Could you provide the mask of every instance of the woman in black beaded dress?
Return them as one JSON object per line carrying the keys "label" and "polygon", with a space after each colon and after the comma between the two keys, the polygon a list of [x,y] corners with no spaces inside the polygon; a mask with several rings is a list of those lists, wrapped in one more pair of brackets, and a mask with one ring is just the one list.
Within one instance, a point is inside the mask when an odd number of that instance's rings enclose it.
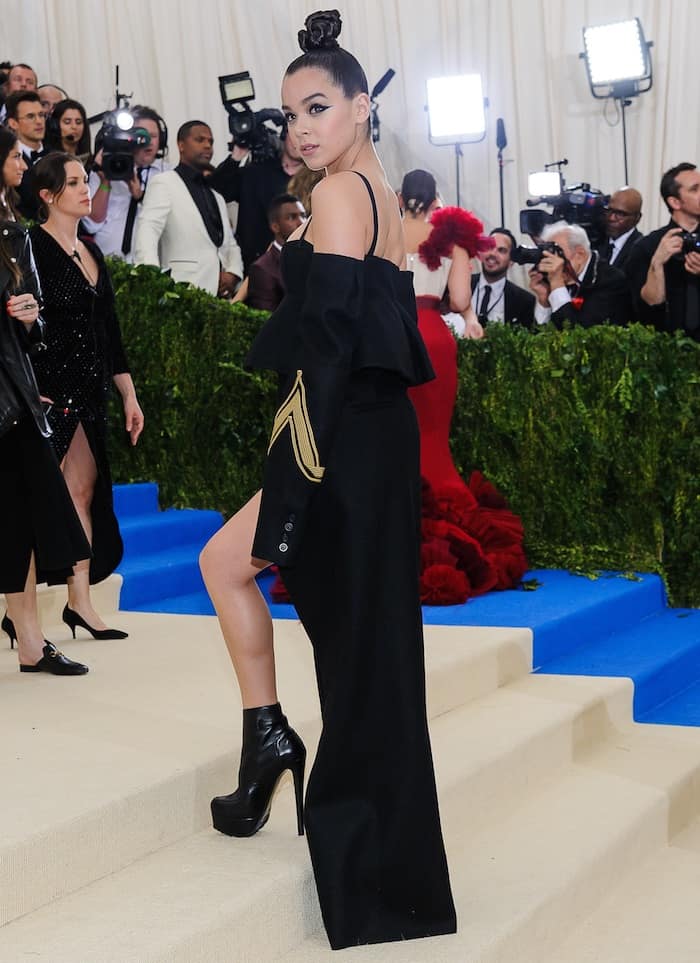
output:
{"label": "woman in black beaded dress", "polygon": [[114,294],[102,254],[95,245],[77,239],[79,219],[90,213],[90,198],[86,173],[81,163],[69,154],[53,153],[40,160],[34,167],[34,188],[39,200],[42,224],[33,228],[30,233],[43,294],[43,313],[47,326],[47,349],[34,363],[40,391],[54,403],[48,417],[53,431],[53,441],[67,484],[94,554],[90,563],[78,563],[68,581],[68,601],[62,617],[75,634],[76,625],[90,631],[94,638],[123,638],[126,633],[107,628],[91,604],[89,585],[105,578],[117,567],[122,555],[122,543],[112,503],[111,479],[106,450],[106,403],[112,380],[122,397],[126,429],[134,446],[143,428],[143,420],[125,355],[115,311]]}
{"label": "woman in black beaded dress", "polygon": [[0,592],[6,595],[7,611],[0,624],[13,646],[16,639],[21,672],[47,672],[58,675],[83,675],[88,667],[67,658],[45,639],[39,621],[36,592],[37,575],[43,581],[48,575],[67,576],[77,560],[89,558],[90,550],[50,443],[50,434],[29,356],[41,349],[43,323],[39,317],[40,292],[27,231],[16,223],[12,194],[26,168],[15,134],[0,127],[0,561]]}
{"label": "woman in black beaded dress", "polygon": [[[313,191],[313,216],[303,233],[288,240],[281,255],[287,296],[257,337],[248,359],[251,366],[278,371],[280,406],[273,424],[262,488],[210,541],[202,553],[201,566],[237,675],[243,703],[243,741],[237,791],[212,800],[214,827],[231,836],[251,836],[266,823],[275,786],[284,771],[291,770],[295,782],[299,831],[306,830],[322,915],[332,948],[453,933],[457,926],[441,832],[426,715],[422,624],[418,585],[420,505],[418,430],[407,388],[431,379],[432,370],[418,331],[411,276],[405,272],[405,250],[398,203],[369,137],[370,102],[365,74],[356,59],[338,46],[339,12],[311,14],[299,38],[304,53],[287,68],[282,90],[288,132],[308,166],[327,173]],[[300,800],[305,748],[283,714],[277,696],[271,619],[254,579],[271,561],[276,563],[313,647],[323,726],[302,812]]]}

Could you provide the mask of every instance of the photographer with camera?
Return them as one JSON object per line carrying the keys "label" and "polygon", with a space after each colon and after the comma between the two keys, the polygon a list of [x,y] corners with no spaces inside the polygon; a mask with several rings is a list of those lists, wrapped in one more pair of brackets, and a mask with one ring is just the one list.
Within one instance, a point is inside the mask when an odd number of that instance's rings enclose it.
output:
{"label": "photographer with camera", "polygon": [[638,241],[628,264],[627,271],[636,300],[638,319],[653,324],[658,330],[670,332],[680,330],[696,340],[700,340],[700,190],[700,173],[694,164],[682,163],[663,173],[660,186],[661,195],[671,215],[669,223]]}
{"label": "photographer with camera", "polygon": [[587,327],[604,322],[623,325],[632,320],[632,316],[627,279],[622,272],[601,260],[598,252],[592,252],[589,237],[581,225],[561,221],[545,226],[541,236],[542,243],[533,250],[532,257],[536,262],[530,274],[530,286],[536,298],[535,319],[539,325],[551,321],[560,329],[564,322]]}
{"label": "photographer with camera", "polygon": [[[104,255],[113,255],[133,263],[133,237],[140,214],[144,197],[152,177],[172,167],[163,159],[167,149],[167,129],[160,115],[150,107],[138,105],[129,111],[133,117],[134,129],[146,133],[139,138],[145,145],[133,148],[126,138],[120,148],[126,156],[121,164],[121,154],[116,165],[110,162],[109,151],[103,146],[97,151],[89,180],[92,207],[91,216],[82,221]],[[96,137],[96,146],[103,142],[106,134],[108,146],[111,126],[109,117]],[[105,152],[109,157],[105,162]]]}
{"label": "photographer with camera", "polygon": [[287,192],[289,179],[304,165],[290,138],[284,137],[271,149],[261,155],[253,148],[233,141],[231,155],[219,165],[211,178],[211,186],[221,194],[227,203],[234,201],[238,202],[238,215],[235,235],[241,250],[244,266],[247,274],[251,264],[267,250],[273,238],[268,222],[268,208],[273,198]]}

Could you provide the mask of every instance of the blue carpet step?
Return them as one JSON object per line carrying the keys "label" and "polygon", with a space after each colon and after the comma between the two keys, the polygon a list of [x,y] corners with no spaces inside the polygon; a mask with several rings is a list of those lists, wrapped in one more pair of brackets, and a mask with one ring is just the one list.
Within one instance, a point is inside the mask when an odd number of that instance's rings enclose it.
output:
{"label": "blue carpet step", "polygon": [[183,609],[152,608],[164,599],[177,599],[205,592],[198,563],[200,551],[212,535],[221,527],[223,520],[219,512],[203,510],[183,509],[159,510],[158,485],[152,482],[113,486],[114,503],[124,543],[124,557],[118,569],[123,578],[120,605],[122,609],[169,611],[183,611]]}
{"label": "blue carpet step", "polygon": [[187,544],[144,555],[124,558],[118,570],[123,576],[120,604],[122,610],[152,611],[151,605],[164,598],[191,594],[205,591],[198,563],[198,557],[202,546],[198,544]]}
{"label": "blue carpet step", "polygon": [[113,496],[115,512],[121,524],[130,516],[159,512],[158,487],[157,483],[143,483],[113,485]]}
{"label": "blue carpet step", "polygon": [[[634,683],[634,717],[636,721],[660,722],[664,704],[669,706],[667,713],[671,713],[670,702],[681,698],[682,693],[700,681],[700,610],[665,609],[611,635],[592,639],[589,644],[545,662],[538,671],[548,674],[623,677],[631,678]],[[700,714],[694,722],[689,721],[685,724],[700,724]]]}
{"label": "blue carpet step", "polygon": [[700,679],[670,698],[665,702],[655,706],[647,712],[641,715],[638,721],[648,723],[673,725],[700,726]]}
{"label": "blue carpet step", "polygon": [[530,627],[534,635],[534,666],[538,667],[561,655],[576,650],[593,639],[602,639],[664,609],[666,603],[662,579],[655,575],[643,575],[629,578],[613,573],[604,573],[599,578],[591,579],[560,570],[532,570],[525,575],[524,582],[537,583],[535,590],[525,591],[521,588],[495,592],[470,600],[465,605],[424,607],[424,620],[431,624],[452,624],[478,626]]}
{"label": "blue carpet step", "polygon": [[125,550],[125,557],[130,558],[149,554],[185,544],[197,544],[201,549],[208,540],[222,526],[222,518],[220,513],[213,511],[182,509],[169,509],[165,511],[142,515],[128,515],[119,522]]}

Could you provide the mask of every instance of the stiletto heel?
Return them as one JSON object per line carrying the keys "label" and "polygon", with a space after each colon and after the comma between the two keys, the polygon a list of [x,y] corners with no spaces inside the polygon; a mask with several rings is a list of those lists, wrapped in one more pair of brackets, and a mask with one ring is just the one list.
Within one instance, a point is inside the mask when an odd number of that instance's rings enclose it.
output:
{"label": "stiletto heel", "polygon": [[297,822],[297,830],[299,836],[304,836],[303,799],[303,787],[304,769],[305,757],[301,764],[292,769],[292,773],[294,784],[296,806]]}
{"label": "stiletto heel", "polygon": [[13,621],[5,614],[0,625],[3,631],[9,636],[11,649],[14,649],[14,643],[17,638],[17,636]]}
{"label": "stiletto heel", "polygon": [[230,795],[213,798],[211,808],[214,828],[227,835],[239,837],[253,836],[267,821],[275,788],[284,772],[290,770],[294,780],[298,834],[303,836],[303,783],[306,755],[305,747],[296,732],[290,727],[278,704],[243,710],[243,738],[238,789]]}
{"label": "stiletto heel", "polygon": [[76,639],[76,627],[80,627],[86,630],[92,635],[93,639],[102,640],[114,640],[128,638],[128,633],[124,631],[115,629],[109,629],[99,630],[92,627],[76,612],[67,605],[63,609],[62,618],[63,622],[72,630],[73,638]]}

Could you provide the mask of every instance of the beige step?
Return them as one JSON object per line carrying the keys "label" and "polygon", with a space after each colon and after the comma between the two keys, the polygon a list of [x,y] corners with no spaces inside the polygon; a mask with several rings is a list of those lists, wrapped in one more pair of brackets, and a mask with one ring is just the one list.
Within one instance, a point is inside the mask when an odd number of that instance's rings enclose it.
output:
{"label": "beige step", "polygon": [[[576,732],[573,762],[544,777],[533,770],[531,787],[524,787],[521,772],[501,782],[501,797],[487,798],[482,779],[463,787],[461,794],[442,790],[444,827],[461,929],[455,937],[397,945],[353,948],[353,958],[373,963],[381,961],[463,963],[570,963],[569,957],[557,947],[569,931],[595,912],[616,883],[665,848],[672,833],[698,816],[698,782],[700,775],[700,732],[694,729],[627,724],[616,729],[624,703],[620,693],[585,709],[585,699],[572,730]],[[592,685],[622,681],[533,676],[497,695],[511,695],[510,689],[533,694],[544,685],[544,699],[578,702]],[[313,963],[327,959],[327,944],[321,929],[284,957],[284,963]],[[674,843],[700,854],[700,828],[697,823],[674,837]],[[675,963],[675,957],[660,954],[656,959]],[[628,956],[625,963],[636,963],[636,956]],[[473,800],[475,790],[482,798]]]}
{"label": "beige step", "polygon": [[[3,831],[0,837],[0,925],[119,870],[141,858],[201,830],[209,824],[209,798],[233,787],[239,754],[240,704],[230,664],[214,617],[118,613],[119,624],[131,632],[128,640],[100,643],[87,638],[60,642],[66,654],[90,664],[90,675],[78,678],[20,675],[15,653],[0,649],[0,700],[4,738],[0,743],[0,769],[3,773]],[[522,630],[430,629],[425,652],[431,714],[443,714],[457,704],[527,670],[531,633]],[[276,624],[279,683],[286,711],[313,753],[320,725],[311,648],[298,622],[284,621]]]}
{"label": "beige step", "polygon": [[700,821],[692,825],[620,882],[611,892],[601,908],[591,915],[564,940],[544,963],[639,963],[696,963],[700,957],[700,915],[698,911],[698,895],[700,891]]}
{"label": "beige step", "polygon": [[[456,937],[353,949],[332,955],[322,930],[304,841],[294,836],[292,797],[287,789],[276,801],[269,827],[250,840],[232,840],[207,830],[148,856],[118,872],[0,929],[0,962],[15,961],[23,951],[31,959],[93,963],[215,963],[219,961],[309,963],[340,958],[374,961],[440,961],[446,963],[540,963],[564,935],[598,906],[602,894],[619,878],[665,844],[668,832],[669,794],[639,779],[607,773],[604,760],[589,752],[590,759],[562,765],[526,790],[503,783],[501,804],[492,808],[493,819],[474,822],[467,803],[471,782],[447,784],[442,762],[462,747],[447,723],[451,713],[433,724],[433,745],[440,778],[443,822],[460,925]],[[636,748],[638,769],[644,770],[643,750]]]}

